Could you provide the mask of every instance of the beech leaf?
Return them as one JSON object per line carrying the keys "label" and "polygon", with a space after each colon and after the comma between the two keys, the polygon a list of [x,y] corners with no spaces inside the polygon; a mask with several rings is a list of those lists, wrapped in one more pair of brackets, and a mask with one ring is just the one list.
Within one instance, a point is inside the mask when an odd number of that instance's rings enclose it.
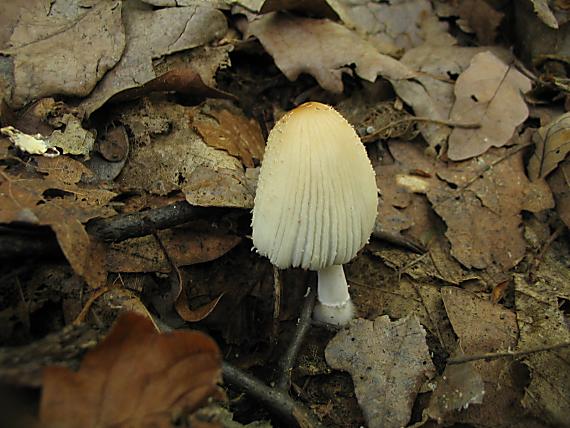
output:
{"label": "beech leaf", "polygon": [[61,428],[82,427],[170,427],[172,416],[181,411],[195,411],[216,391],[221,375],[221,354],[215,342],[203,333],[195,331],[177,331],[159,335],[148,318],[131,312],[123,314],[105,339],[85,356],[78,373],[62,367],[49,367],[44,370],[43,387],[40,409],[40,418],[43,423]]}
{"label": "beech leaf", "polygon": [[502,147],[511,139],[516,127],[527,119],[529,111],[522,94],[531,89],[531,81],[519,71],[503,62],[491,52],[484,52],[474,56],[468,69],[459,76],[455,86],[455,92],[456,100],[451,112],[451,120],[462,123],[479,123],[482,127],[474,129],[455,128],[451,133],[449,140],[448,157],[453,160],[464,160],[484,153],[491,147]]}

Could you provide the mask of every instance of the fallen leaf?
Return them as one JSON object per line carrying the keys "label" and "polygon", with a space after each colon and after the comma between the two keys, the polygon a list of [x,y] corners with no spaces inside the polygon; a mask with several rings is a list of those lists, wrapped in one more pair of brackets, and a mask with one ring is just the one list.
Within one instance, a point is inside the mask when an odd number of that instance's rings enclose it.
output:
{"label": "fallen leaf", "polygon": [[94,174],[84,164],[68,156],[59,156],[54,158],[44,157],[40,157],[36,158],[38,172],[46,173],[48,178],[57,181],[67,185],[73,185],[78,183],[82,178],[91,178]]}
{"label": "fallen leaf", "polygon": [[14,85],[10,102],[16,108],[21,107],[33,100],[52,95],[85,96],[91,92],[100,78],[119,61],[125,46],[125,37],[121,20],[122,3],[117,1],[99,2],[91,8],[83,10],[81,14],[70,19],[63,16],[49,16],[49,10],[35,9],[27,9],[28,15],[22,15],[10,41],[12,47],[3,51],[3,55],[8,55],[12,60],[14,69],[13,74]]}
{"label": "fallen leaf", "polygon": [[76,117],[69,114],[65,114],[62,119],[63,123],[65,127],[64,131],[56,130],[49,136],[48,143],[51,147],[55,147],[61,149],[62,153],[67,154],[89,156],[95,142],[95,137],[92,132],[85,130],[81,125],[81,121]]}
{"label": "fallen leaf", "polygon": [[40,420],[46,424],[61,427],[93,426],[94,420],[99,427],[170,427],[173,415],[181,411],[193,412],[206,402],[208,398],[217,392],[217,384],[221,378],[221,354],[214,341],[201,332],[191,331],[177,331],[158,335],[149,319],[133,313],[127,313],[121,316],[107,337],[95,348],[87,353],[77,373],[65,368],[52,366],[44,370],[43,387],[40,408]]}
{"label": "fallen leaf", "polygon": [[[515,302],[520,338],[517,349],[524,350],[570,341],[567,316],[559,305],[562,300],[570,300],[570,273],[567,248],[555,242],[553,248],[559,248],[557,252],[551,250],[546,253],[534,275],[535,280],[531,283],[521,274],[515,274]],[[554,426],[567,426],[570,412],[570,363],[570,350],[566,348],[552,351],[531,354],[523,358],[524,363],[531,371],[531,381],[526,387],[522,405],[534,415]]]}
{"label": "fallen leaf", "polygon": [[422,44],[426,41],[426,25],[437,23],[442,32],[447,32],[447,24],[439,22],[433,12],[431,4],[422,0],[399,0],[387,2],[380,2],[368,0],[328,0],[329,4],[347,27],[353,29],[376,47],[382,53],[393,55],[397,55]]}
{"label": "fallen leaf", "polygon": [[551,121],[551,122],[537,130],[533,137],[536,147],[534,152],[528,163],[529,178],[534,181],[539,178],[544,178],[554,170],[566,157],[570,151],[570,113],[566,113]]}
{"label": "fallen leaf", "polygon": [[462,19],[468,22],[469,26],[475,33],[481,45],[490,45],[496,40],[499,27],[504,17],[504,14],[494,9],[487,1],[473,0],[456,0],[457,12]]}
{"label": "fallen leaf", "polygon": [[157,77],[152,64],[152,59],[157,58],[180,51],[200,46],[224,35],[227,30],[227,21],[222,12],[206,4],[183,7],[168,7],[155,10],[151,6],[138,3],[126,3],[124,7],[123,16],[126,34],[126,43],[125,52],[116,66],[108,72],[87,99],[82,102],[80,106],[88,116],[116,94],[131,88],[135,88],[141,86]]}
{"label": "fallen leaf", "polygon": [[[448,120],[455,100],[454,89],[454,77],[459,75],[468,68],[472,58],[479,53],[484,52],[484,48],[454,46],[453,44],[441,45],[425,44],[419,47],[407,51],[400,61],[416,72],[417,76],[413,79],[395,81],[391,82],[398,96],[413,108],[415,115],[432,119],[436,121]],[[447,141],[452,129],[446,125],[426,123],[419,123],[418,127],[435,155],[447,147]]]}
{"label": "fallen leaf", "polygon": [[[516,347],[518,336],[518,329],[514,312],[492,303],[487,299],[481,299],[474,294],[456,287],[443,287],[441,292],[446,311],[453,328],[459,339],[460,352],[468,355],[504,351]],[[502,358],[490,361],[481,360],[466,364],[480,375],[484,383],[484,394],[482,403],[451,411],[439,416],[445,424],[462,423],[477,426],[493,421],[493,426],[506,427],[522,422],[524,413],[520,401],[524,393],[524,387],[510,361]],[[438,404],[432,402],[429,408],[444,407],[443,401]]]}
{"label": "fallen leaf", "polygon": [[294,81],[302,73],[312,74],[323,89],[339,94],[343,91],[342,73],[350,73],[349,65],[354,64],[357,76],[374,83],[378,75],[391,80],[407,79],[415,76],[405,65],[390,57],[379,53],[373,46],[345,27],[326,19],[315,19],[295,17],[279,13],[270,13],[255,19],[249,24],[248,32],[258,38],[263,46],[274,59],[277,66],[289,80]]}
{"label": "fallen leaf", "polygon": [[529,111],[522,95],[531,89],[531,81],[525,76],[513,67],[503,63],[500,59],[490,52],[484,52],[474,56],[468,69],[461,74],[457,80],[454,91],[456,99],[450,115],[451,120],[463,123],[480,123],[481,127],[477,129],[454,128],[449,137],[448,157],[453,160],[464,160],[484,153],[491,147],[501,147],[509,142],[517,126],[521,124],[528,117]]}
{"label": "fallen leaf", "polygon": [[217,109],[214,105],[211,109],[207,103],[191,111],[190,116],[191,123],[194,128],[207,144],[213,147],[224,150],[233,156],[239,157],[244,165],[251,168],[255,167],[254,158],[258,163],[262,160],[265,147],[265,142],[259,125],[255,119],[245,117],[243,113],[239,114],[234,113],[222,107]]}
{"label": "fallen leaf", "polygon": [[556,209],[560,217],[565,224],[570,228],[570,161],[566,160],[558,166],[554,173],[547,178],[547,181],[554,195],[556,202]]}
{"label": "fallen leaf", "polygon": [[66,184],[52,179],[20,179],[2,172],[0,181],[0,223],[20,222],[36,225],[46,225],[51,227],[55,233],[62,251],[77,274],[81,276],[93,287],[101,286],[107,276],[103,266],[104,261],[99,244],[86,233],[83,224],[92,218],[110,216],[116,212],[107,205],[116,194],[105,190]]}
{"label": "fallen leaf", "polygon": [[526,244],[520,227],[522,210],[536,212],[553,207],[553,196],[544,181],[530,182],[524,173],[523,156],[522,151],[510,154],[504,149],[495,149],[477,158],[467,161],[448,164],[428,157],[419,146],[407,143],[392,142],[389,146],[391,153],[403,170],[419,168],[430,173],[433,177],[423,179],[428,183],[427,197],[433,209],[445,222],[447,226],[446,236],[450,241],[452,255],[467,268],[484,269],[496,265],[503,270],[507,270],[515,266],[525,254]]}
{"label": "fallen leaf", "polygon": [[414,316],[391,322],[389,316],[381,316],[372,321],[364,319],[354,319],[347,328],[341,331],[330,341],[325,350],[326,361],[333,368],[347,371],[351,374],[355,387],[355,393],[369,427],[398,427],[406,426],[410,420],[412,408],[417,393],[424,382],[433,376],[435,371],[425,339],[425,330]]}
{"label": "fallen leaf", "polygon": [[181,289],[181,292],[175,302],[175,307],[176,311],[180,317],[184,320],[188,322],[197,322],[202,320],[206,318],[217,306],[224,294],[220,294],[218,297],[196,309],[192,309],[189,307],[185,292],[185,291]]}
{"label": "fallen leaf", "polygon": [[547,0],[530,0],[533,5],[534,11],[543,23],[550,27],[554,29],[558,29],[559,27],[557,20],[553,13],[550,9]]}
{"label": "fallen leaf", "polygon": [[473,404],[482,404],[485,393],[485,386],[480,374],[472,367],[473,363],[463,363],[465,364],[447,365],[440,379],[438,380],[436,389],[432,393],[427,410],[427,414],[439,423],[446,421],[446,416],[451,413],[466,410]]}
{"label": "fallen leaf", "polygon": [[12,143],[22,151],[31,154],[43,155],[47,153],[50,156],[58,156],[59,152],[49,145],[44,137],[38,134],[36,135],[29,135],[24,133],[17,129],[16,129],[11,126],[0,128],[0,133],[8,137]]}
{"label": "fallen leaf", "polygon": [[133,142],[129,159],[117,181],[123,189],[143,189],[148,192],[159,195],[165,195],[177,190],[183,191],[189,203],[202,206],[226,206],[248,208],[253,206],[254,190],[248,187],[243,166],[240,161],[224,151],[215,149],[207,145],[191,127],[188,118],[191,108],[173,104],[163,100],[142,100],[141,104],[120,107],[120,113],[123,123],[134,131]]}
{"label": "fallen leaf", "polygon": [[[174,263],[178,266],[183,266],[210,261],[221,256],[236,246],[242,239],[237,236],[198,232],[182,229],[169,229],[157,232]],[[111,272],[158,272],[169,273],[172,268],[163,251],[153,235],[130,239],[109,245],[106,252],[106,267]]]}

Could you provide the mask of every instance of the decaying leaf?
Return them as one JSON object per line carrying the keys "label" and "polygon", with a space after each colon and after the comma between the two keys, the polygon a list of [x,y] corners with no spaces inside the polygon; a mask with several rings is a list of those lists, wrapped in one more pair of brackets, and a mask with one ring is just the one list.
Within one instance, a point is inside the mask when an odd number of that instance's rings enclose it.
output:
{"label": "decaying leaf", "polygon": [[379,53],[373,46],[345,27],[326,19],[313,19],[289,16],[281,13],[271,13],[253,20],[249,25],[248,32],[258,38],[264,47],[273,57],[276,64],[289,80],[294,81],[302,72],[313,75],[321,87],[333,93],[339,93],[343,91],[342,73],[350,73],[350,65],[355,63],[355,71],[357,75],[366,80],[374,82],[378,75],[391,80],[407,79],[413,77],[413,73],[405,66],[393,58]]}
{"label": "decaying leaf", "polygon": [[54,158],[46,157],[39,157],[36,159],[37,165],[37,171],[45,173],[49,179],[55,180],[67,185],[73,185],[78,183],[82,178],[89,178],[93,176],[92,171],[82,163],[68,156],[59,156]]}
{"label": "decaying leaf", "polygon": [[20,107],[35,99],[53,95],[85,96],[91,92],[100,78],[119,61],[125,46],[125,36],[121,21],[122,3],[118,1],[104,1],[96,3],[92,8],[84,9],[70,19],[63,15],[50,14],[41,8],[25,9],[27,14],[22,15],[10,41],[12,47],[2,52],[12,58],[14,70],[14,87],[12,91],[11,104],[15,107]]}
{"label": "decaying leaf", "polygon": [[65,131],[55,130],[49,137],[48,141],[51,146],[61,149],[64,154],[80,155],[89,156],[95,141],[95,137],[92,132],[85,130],[81,125],[81,121],[77,118],[69,114],[65,114],[62,119],[62,120],[65,125]]}
{"label": "decaying leaf", "polygon": [[449,137],[448,157],[453,160],[464,160],[484,153],[491,147],[501,147],[507,143],[513,135],[515,128],[527,118],[529,113],[528,108],[523,98],[523,94],[531,89],[531,81],[525,76],[513,67],[503,63],[500,59],[490,52],[484,52],[474,56],[468,69],[459,76],[454,89],[456,99],[450,115],[452,120],[463,123],[480,123],[481,127],[477,129],[454,128]]}
{"label": "decaying leaf", "polygon": [[529,161],[528,166],[529,178],[534,181],[539,178],[544,178],[554,170],[566,157],[570,151],[570,112],[560,116],[545,126],[542,127],[534,134],[533,139],[536,145],[535,150]]}
{"label": "decaying leaf", "polygon": [[49,367],[44,370],[43,388],[40,409],[40,419],[45,424],[62,427],[92,426],[95,420],[100,427],[170,427],[173,415],[181,411],[195,412],[209,397],[216,394],[221,375],[221,354],[215,342],[201,332],[191,331],[178,331],[158,335],[149,319],[133,313],[125,313],[119,320],[106,338],[85,356],[78,372],[59,367]]}
{"label": "decaying leaf", "polygon": [[357,398],[369,427],[398,427],[406,426],[410,419],[412,406],[416,395],[424,381],[432,377],[435,371],[425,339],[425,330],[414,316],[391,322],[389,316],[381,316],[372,321],[364,319],[353,320],[346,329],[341,331],[330,341],[325,350],[325,356],[328,364],[333,368],[348,371],[353,379]]}
{"label": "decaying leaf", "polygon": [[430,3],[422,0],[399,0],[387,2],[380,2],[368,0],[327,0],[330,5],[347,27],[354,29],[377,48],[382,53],[394,55],[420,45],[426,40],[426,25],[437,23],[443,31],[447,31],[447,25],[438,21],[434,14]]}
{"label": "decaying leaf", "polygon": [[[548,251],[534,276],[536,281],[530,282],[521,274],[515,276],[515,300],[520,338],[517,349],[524,350],[570,341],[567,317],[560,306],[560,302],[570,301],[570,268],[567,250],[554,243],[558,251]],[[531,382],[526,388],[522,403],[531,413],[555,426],[567,426],[570,412],[570,350],[565,348],[546,352],[534,353],[524,358],[523,362],[530,368]]]}
{"label": "decaying leaf", "polygon": [[486,0],[459,0],[454,3],[456,3],[457,11],[462,20],[466,20],[471,30],[476,34],[481,45],[490,45],[495,41],[499,27],[504,16],[504,14],[495,10]]}
{"label": "decaying leaf", "polygon": [[548,26],[554,29],[558,29],[559,27],[557,20],[553,13],[550,9],[548,4],[548,0],[530,0],[533,5],[534,11],[543,23],[544,23]]}
{"label": "decaying leaf", "polygon": [[155,10],[149,5],[134,2],[125,4],[123,13],[126,35],[126,44],[125,51],[118,64],[108,72],[87,99],[82,102],[81,108],[89,115],[100,107],[114,95],[127,89],[135,88],[148,82],[157,77],[153,68],[152,59],[202,45],[225,34],[227,27],[226,19],[222,12],[206,4],[194,5],[186,7],[168,7]]}
{"label": "decaying leaf", "polygon": [[468,409],[470,405],[477,404],[481,404],[485,395],[485,386],[480,374],[472,367],[472,363],[466,363],[455,365],[447,365],[441,377],[437,382],[437,386],[430,398],[430,402],[427,411],[428,415],[439,423],[443,423],[446,419],[446,415]]}
{"label": "decaying leaf", "polygon": [[83,223],[94,217],[106,217],[116,212],[106,205],[116,194],[106,190],[70,185],[51,179],[21,179],[2,173],[0,177],[0,223],[22,222],[37,225],[49,225],[56,234],[60,247],[74,270],[92,286],[97,287],[102,284],[106,276],[103,263],[104,261],[99,244],[86,233]]}
{"label": "decaying leaf", "polygon": [[[456,287],[444,287],[441,291],[444,304],[453,328],[459,339],[459,351],[467,355],[504,351],[515,348],[518,337],[518,329],[514,312],[492,303],[488,300],[479,298],[474,294]],[[481,404],[471,404],[468,408],[450,409],[442,415],[437,409],[436,414],[447,424],[462,423],[476,425],[485,425],[491,420],[496,427],[507,427],[524,420],[524,411],[520,403],[524,389],[518,378],[511,361],[501,359],[490,361],[481,360],[466,364],[480,375],[484,384],[484,396]],[[430,403],[430,407],[434,412],[436,408],[445,408],[443,401]],[[462,376],[463,371],[454,374]],[[439,400],[446,400],[440,394]]]}
{"label": "decaying leaf", "polygon": [[24,152],[31,154],[39,154],[43,155],[47,153],[52,156],[56,156],[60,154],[57,150],[53,150],[48,153],[49,149],[53,149],[41,135],[28,135],[10,126],[8,126],[0,129],[0,133],[8,137],[14,145]]}
{"label": "decaying leaf", "polygon": [[[170,229],[157,232],[174,263],[178,266],[184,266],[213,260],[221,256],[236,246],[242,239],[237,236],[197,232],[181,229]],[[161,247],[153,235],[130,239],[117,243],[110,244],[106,253],[106,266],[110,272],[170,272],[172,269]]]}
{"label": "decaying leaf", "polygon": [[[483,48],[453,46],[453,43],[445,45],[438,45],[426,44],[408,51],[404,55],[401,60],[405,65],[418,73],[416,78],[408,80],[392,81],[393,86],[399,97],[412,107],[415,115],[441,121],[449,119],[452,107],[455,101],[453,76],[459,75],[468,68],[471,60],[477,54],[483,52]],[[418,127],[434,153],[446,147],[451,128],[445,125],[426,123],[419,123]]]}
{"label": "decaying leaf", "polygon": [[255,167],[254,158],[258,162],[262,160],[265,147],[265,143],[259,124],[253,119],[244,117],[243,113],[239,114],[233,112],[223,107],[217,108],[214,106],[210,109],[208,103],[191,111],[191,123],[194,128],[207,144],[213,147],[224,150],[234,156],[239,157],[245,166],[251,168]]}
{"label": "decaying leaf", "polygon": [[249,208],[253,206],[254,191],[249,187],[241,162],[224,151],[215,149],[207,145],[191,127],[188,119],[190,108],[157,100],[152,102],[144,100],[135,106],[121,107],[121,114],[124,123],[134,130],[134,142],[129,159],[117,181],[125,189],[141,189],[154,194],[165,195],[176,190],[182,190],[190,204],[202,206],[227,206]]}
{"label": "decaying leaf", "polygon": [[447,224],[446,235],[452,245],[451,254],[465,266],[483,269],[496,264],[502,269],[509,269],[517,264],[524,255],[526,246],[520,227],[522,210],[536,212],[553,207],[553,197],[544,180],[530,183],[524,172],[523,155],[521,150],[509,155],[505,149],[495,149],[475,159],[458,163],[447,164],[427,157],[419,146],[406,143],[394,142],[390,144],[390,151],[403,170],[420,169],[431,176],[422,178],[428,188],[425,192],[433,209]]}

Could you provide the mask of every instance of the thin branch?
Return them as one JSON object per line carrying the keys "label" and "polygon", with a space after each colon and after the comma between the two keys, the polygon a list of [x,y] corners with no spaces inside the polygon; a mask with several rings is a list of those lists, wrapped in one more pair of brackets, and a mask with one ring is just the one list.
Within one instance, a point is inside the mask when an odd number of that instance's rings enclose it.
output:
{"label": "thin branch", "polygon": [[408,117],[391,122],[379,129],[370,134],[366,135],[361,138],[364,143],[373,141],[381,135],[385,131],[398,125],[407,123],[420,122],[426,122],[439,125],[468,129],[479,129],[482,125],[479,123],[464,123],[447,120],[436,119],[427,117],[413,117]]}
{"label": "thin branch", "polygon": [[105,241],[112,241],[116,242],[135,237],[148,235],[157,230],[165,229],[179,225],[205,215],[211,215],[217,211],[215,208],[194,207],[185,201],[181,201],[176,203],[157,208],[144,211],[127,214],[120,214],[109,218],[93,220],[87,224],[87,229],[88,233],[96,237]]}
{"label": "thin branch", "polygon": [[321,428],[322,425],[311,411],[303,405],[293,400],[289,395],[282,391],[275,388],[270,388],[254,377],[246,373],[227,362],[222,363],[224,381],[228,383],[248,394],[257,401],[267,406],[270,410],[273,413],[289,422],[288,426],[299,426],[305,428]]}
{"label": "thin branch", "polygon": [[280,376],[277,385],[278,388],[286,391],[289,389],[292,369],[296,361],[300,349],[311,325],[312,314],[316,295],[316,287],[314,286],[308,290],[309,292],[304,301],[295,333],[287,350],[279,362]]}
{"label": "thin branch", "polygon": [[548,345],[531,349],[519,351],[509,351],[490,353],[477,354],[469,356],[456,357],[448,359],[448,364],[459,364],[472,361],[483,360],[492,360],[507,357],[518,357],[535,353],[555,350],[563,348],[570,347],[570,342],[564,342],[558,344],[552,345]]}

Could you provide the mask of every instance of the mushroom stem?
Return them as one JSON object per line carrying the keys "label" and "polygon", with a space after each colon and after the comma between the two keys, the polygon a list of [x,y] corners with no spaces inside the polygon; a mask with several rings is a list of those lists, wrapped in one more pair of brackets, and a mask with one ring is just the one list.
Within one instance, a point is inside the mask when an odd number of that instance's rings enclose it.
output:
{"label": "mushroom stem", "polygon": [[315,320],[331,324],[339,325],[343,325],[349,322],[353,317],[353,307],[348,290],[348,285],[344,273],[342,265],[333,265],[318,271],[318,302],[314,310],[314,316]]}

